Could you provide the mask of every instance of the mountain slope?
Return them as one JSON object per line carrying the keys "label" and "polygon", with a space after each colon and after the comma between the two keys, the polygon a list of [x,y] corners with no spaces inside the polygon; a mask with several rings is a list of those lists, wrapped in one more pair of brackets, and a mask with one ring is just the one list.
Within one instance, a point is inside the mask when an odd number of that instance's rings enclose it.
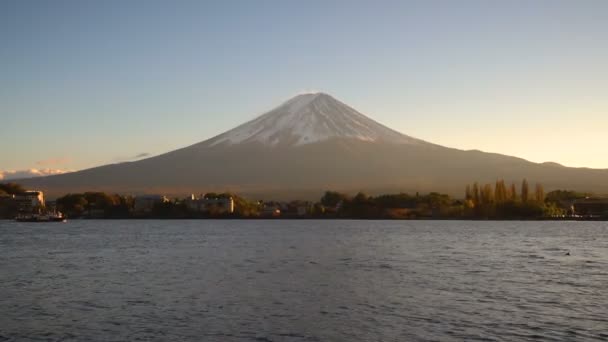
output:
{"label": "mountain slope", "polygon": [[370,193],[389,192],[418,192],[439,191],[462,197],[464,185],[474,181],[491,182],[501,177],[510,182],[520,182],[523,177],[532,182],[541,181],[547,190],[559,188],[608,193],[608,170],[567,168],[556,164],[537,164],[513,157],[476,151],[465,151],[438,146],[394,131],[368,118],[326,94],[309,94],[297,96],[265,114],[234,129],[202,142],[155,157],[133,162],[109,165],[62,175],[23,180],[26,186],[47,191],[50,196],[79,191],[94,190],[128,193],[162,193],[174,195],[212,191],[234,191],[251,197],[283,199],[303,198],[316,199],[327,189],[351,192],[363,190]]}
{"label": "mountain slope", "polygon": [[423,144],[423,141],[402,134],[382,125],[358,112],[345,104],[324,93],[298,95],[280,106],[263,115],[205,142],[204,145],[209,147],[224,144],[230,145],[256,142],[271,146],[296,146],[324,141],[333,138],[350,138],[358,140],[373,142],[383,142],[409,144]]}

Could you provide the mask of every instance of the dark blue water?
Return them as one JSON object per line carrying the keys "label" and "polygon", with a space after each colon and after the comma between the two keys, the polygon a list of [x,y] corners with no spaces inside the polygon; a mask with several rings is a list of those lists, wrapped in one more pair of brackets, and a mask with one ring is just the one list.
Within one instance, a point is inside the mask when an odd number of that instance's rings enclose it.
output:
{"label": "dark blue water", "polygon": [[74,221],[41,225],[0,221],[0,341],[461,341],[465,340],[504,341],[608,341],[608,222],[478,222],[450,221],[133,221]]}

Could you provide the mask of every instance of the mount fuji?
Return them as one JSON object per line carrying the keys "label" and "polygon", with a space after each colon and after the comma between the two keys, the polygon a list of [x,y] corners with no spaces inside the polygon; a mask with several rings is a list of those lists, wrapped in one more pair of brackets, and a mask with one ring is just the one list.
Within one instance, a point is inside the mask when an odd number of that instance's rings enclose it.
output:
{"label": "mount fuji", "polygon": [[159,193],[175,195],[213,191],[230,191],[254,198],[277,199],[318,199],[326,189],[348,192],[365,191],[373,194],[384,192],[423,192],[436,191],[461,196],[465,185],[475,181],[492,182],[499,178],[518,183],[525,177],[532,182],[542,182],[546,190],[561,188],[602,193],[608,193],[608,170],[565,167],[555,163],[535,163],[514,157],[477,151],[465,151],[436,145],[395,131],[371,119],[326,93],[298,95],[270,111],[233,129],[202,142],[157,156],[137,161],[106,165],[71,173],[20,180],[23,185],[45,191],[52,197],[70,192],[99,191],[137,194],[144,193]]}
{"label": "mount fuji", "polygon": [[423,144],[423,141],[402,134],[380,124],[363,115],[345,104],[324,93],[298,95],[271,111],[208,141],[207,146],[243,144],[256,142],[271,146],[298,146],[325,141],[334,138],[343,138],[371,142],[382,142],[400,144]]}

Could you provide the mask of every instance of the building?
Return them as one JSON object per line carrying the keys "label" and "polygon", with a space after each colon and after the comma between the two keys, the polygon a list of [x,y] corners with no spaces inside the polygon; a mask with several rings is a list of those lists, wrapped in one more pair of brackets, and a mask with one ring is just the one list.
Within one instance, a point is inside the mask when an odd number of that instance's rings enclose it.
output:
{"label": "building", "polygon": [[270,202],[272,203],[264,203],[262,204],[262,208],[259,214],[263,217],[279,217],[281,216],[281,212],[280,205]]}
{"label": "building", "polygon": [[163,203],[166,203],[170,201],[166,196],[160,195],[143,195],[135,197],[133,211],[136,213],[142,214],[151,213],[155,205]]}
{"label": "building", "polygon": [[298,216],[305,216],[309,214],[310,210],[308,205],[300,205],[296,207],[296,212]]}
{"label": "building", "polygon": [[17,211],[21,213],[29,213],[40,212],[45,207],[44,196],[43,191],[29,190],[21,193],[15,194],[13,199],[15,203]]}
{"label": "building", "polygon": [[309,202],[305,201],[296,200],[288,203],[280,203],[281,216],[287,215],[285,216],[298,217],[304,217],[310,215],[312,211],[313,204]]}
{"label": "building", "polygon": [[190,211],[202,213],[215,215],[226,214],[230,214],[234,213],[234,201],[232,197],[207,197],[203,194],[199,197],[197,197],[193,194],[185,200],[186,205]]}

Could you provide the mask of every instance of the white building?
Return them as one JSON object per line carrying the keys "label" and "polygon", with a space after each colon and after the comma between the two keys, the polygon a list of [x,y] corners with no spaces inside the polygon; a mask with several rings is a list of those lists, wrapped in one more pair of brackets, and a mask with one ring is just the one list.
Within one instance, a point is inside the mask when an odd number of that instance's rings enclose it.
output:
{"label": "white building", "polygon": [[234,201],[232,197],[223,197],[207,198],[204,194],[197,198],[193,193],[192,195],[185,200],[186,205],[191,211],[203,213],[220,214],[230,214],[234,212]]}
{"label": "white building", "polygon": [[44,196],[43,191],[29,190],[22,193],[16,194],[14,196],[14,200],[16,204],[18,212],[37,212],[45,207]]}

